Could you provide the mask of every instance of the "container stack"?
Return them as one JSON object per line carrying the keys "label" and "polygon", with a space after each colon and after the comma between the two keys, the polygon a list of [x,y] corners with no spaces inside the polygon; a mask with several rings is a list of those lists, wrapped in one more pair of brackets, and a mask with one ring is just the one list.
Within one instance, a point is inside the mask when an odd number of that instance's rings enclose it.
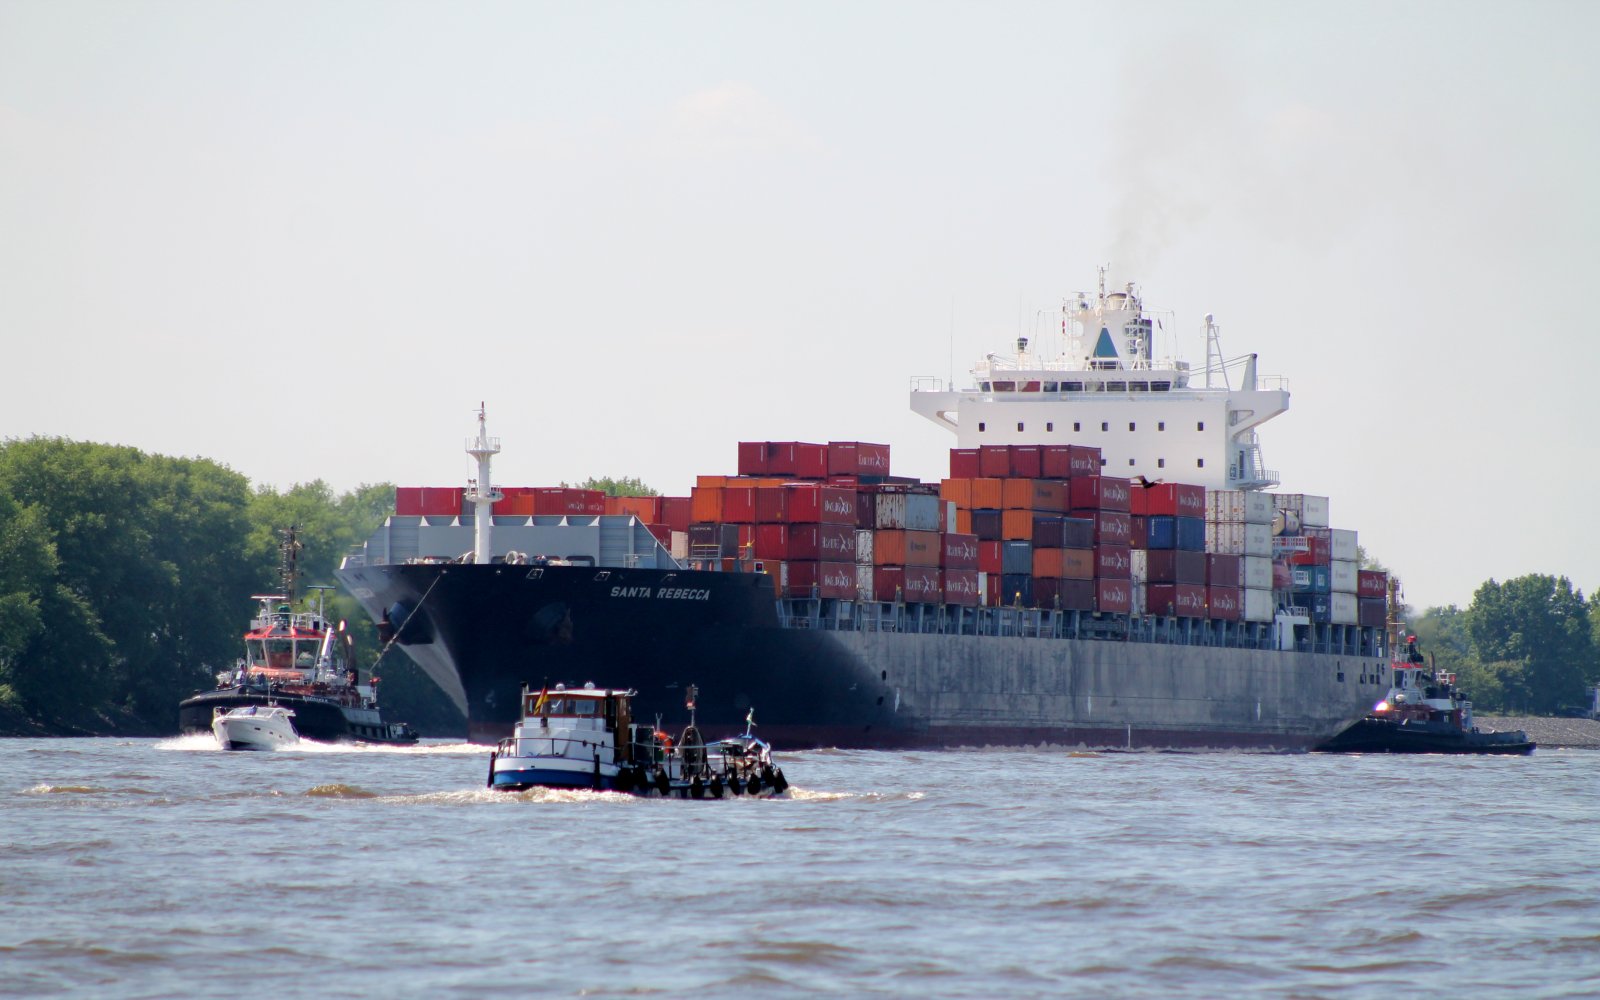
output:
{"label": "container stack", "polygon": [[[1206,491],[1202,486],[1174,483],[1159,483],[1133,487],[1130,504],[1142,545],[1133,549],[1135,609],[1162,617],[1238,619],[1242,600],[1239,594],[1242,570],[1233,556],[1225,554],[1207,558],[1205,525]],[[1213,613],[1213,603],[1217,604],[1219,613]]]}
{"label": "container stack", "polygon": [[[1299,494],[1269,495],[1268,499],[1275,504],[1273,520],[1274,575],[1278,589],[1287,591],[1290,603],[1307,608],[1313,622],[1345,625],[1370,624],[1380,628],[1385,618],[1387,574],[1358,570],[1357,531],[1330,528],[1328,498]],[[1372,602],[1363,609],[1362,598]]]}
{"label": "container stack", "polygon": [[1205,526],[1206,548],[1209,553],[1239,557],[1240,562],[1241,620],[1255,622],[1271,621],[1275,610],[1273,572],[1273,518],[1275,509],[1271,495],[1253,491],[1215,490],[1206,494]]}

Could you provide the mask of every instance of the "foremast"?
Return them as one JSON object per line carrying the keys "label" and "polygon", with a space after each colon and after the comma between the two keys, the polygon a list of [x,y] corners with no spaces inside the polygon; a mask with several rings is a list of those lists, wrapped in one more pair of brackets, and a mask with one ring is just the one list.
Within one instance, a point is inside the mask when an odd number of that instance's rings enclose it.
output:
{"label": "foremast", "polygon": [[467,440],[466,452],[477,461],[477,478],[469,483],[462,499],[474,506],[474,563],[487,566],[492,560],[492,509],[495,502],[503,498],[503,493],[493,486],[491,476],[491,458],[501,450],[499,438],[487,436],[485,407],[481,401],[478,417],[478,433],[476,438]]}

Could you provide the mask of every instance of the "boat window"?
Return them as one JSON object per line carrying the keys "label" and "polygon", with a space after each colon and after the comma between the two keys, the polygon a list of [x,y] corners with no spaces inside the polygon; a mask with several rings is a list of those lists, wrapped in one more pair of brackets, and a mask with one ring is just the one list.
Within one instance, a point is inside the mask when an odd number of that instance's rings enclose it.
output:
{"label": "boat window", "polygon": [[1046,428],[1048,433],[1053,431],[1053,422],[1047,422]]}
{"label": "boat window", "polygon": [[1043,391],[1047,393],[1052,393],[1057,392],[1059,388],[1059,383],[1057,382],[1047,381],[1043,383]]}
{"label": "boat window", "polygon": [[287,669],[293,667],[293,651],[294,643],[290,638],[265,640],[266,666],[275,669]]}
{"label": "boat window", "polygon": [[980,391],[985,392],[991,392],[991,382],[980,382]]}
{"label": "boat window", "polygon": [[1150,382],[1150,391],[1161,392],[1171,391],[1171,383],[1168,381],[1154,381]]}
{"label": "boat window", "polygon": [[1084,388],[1083,382],[1079,381],[1067,381],[1060,384],[1064,392],[1081,392]]}
{"label": "boat window", "polygon": [[1112,392],[1122,392],[1127,390],[1127,383],[1123,381],[1110,381],[1105,384],[1105,391]]}
{"label": "boat window", "polygon": [[1165,431],[1165,426],[1164,421],[1158,421],[1158,431]]}
{"label": "boat window", "polygon": [[1133,392],[1141,392],[1148,391],[1150,383],[1143,381],[1131,381],[1129,384],[1129,390]]}
{"label": "boat window", "polygon": [[1013,381],[997,381],[993,383],[994,385],[994,390],[998,392],[1011,392],[1016,390],[1016,383]]}
{"label": "boat window", "polygon": [[1039,392],[1041,383],[1037,381],[1028,381],[1021,384],[1021,391],[1028,392]]}

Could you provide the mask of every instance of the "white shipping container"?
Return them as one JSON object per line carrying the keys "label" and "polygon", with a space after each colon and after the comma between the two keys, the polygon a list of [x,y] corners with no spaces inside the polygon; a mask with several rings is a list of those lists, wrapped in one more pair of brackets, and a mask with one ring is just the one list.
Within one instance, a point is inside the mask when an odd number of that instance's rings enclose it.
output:
{"label": "white shipping container", "polygon": [[1254,622],[1268,622],[1273,620],[1275,607],[1272,591],[1268,589],[1246,588],[1243,592],[1243,620]]}
{"label": "white shipping container", "polygon": [[1247,588],[1266,590],[1271,591],[1273,583],[1273,562],[1269,556],[1245,556],[1242,561],[1243,585]]}
{"label": "white shipping container", "polygon": [[1296,516],[1292,519],[1302,527],[1329,527],[1329,501],[1327,497],[1298,494],[1278,494],[1270,495],[1276,511],[1288,511]]}
{"label": "white shipping container", "polygon": [[670,553],[674,559],[683,561],[688,559],[688,532],[675,530],[670,532]]}
{"label": "white shipping container", "polygon": [[978,575],[978,595],[981,606],[987,606],[988,602],[988,592],[987,581],[989,573],[980,571]]}
{"label": "white shipping container", "polygon": [[1358,624],[1358,606],[1356,596],[1352,593],[1335,592],[1330,595],[1330,620],[1333,624],[1350,625]]}
{"label": "white shipping container", "polygon": [[1252,556],[1270,556],[1272,552],[1272,530],[1270,524],[1234,522],[1206,522],[1206,550],[1213,553]]}
{"label": "white shipping container", "polygon": [[1329,535],[1330,545],[1330,552],[1332,560],[1344,560],[1355,561],[1358,557],[1357,552],[1358,536],[1356,531],[1344,529],[1330,529]]}
{"label": "white shipping container", "polygon": [[875,496],[875,527],[882,529],[898,529],[928,531],[938,531],[941,511],[941,500],[936,496],[925,494],[883,493]]}
{"label": "white shipping container", "polygon": [[[1147,587],[1143,580],[1135,578],[1131,587],[1130,612],[1131,616],[1142,616],[1148,613],[1148,604]],[[1135,550],[1135,555],[1143,555],[1143,551]]]}
{"label": "white shipping container", "polygon": [[870,530],[856,530],[856,562],[870,567],[873,563],[873,541],[874,533]]}
{"label": "white shipping container", "polygon": [[1358,588],[1357,563],[1350,560],[1333,559],[1330,564],[1330,590],[1337,594],[1356,594]]}
{"label": "white shipping container", "polygon": [[1141,549],[1130,549],[1131,578],[1135,584],[1142,584],[1148,580],[1148,551]]}
{"label": "white shipping container", "polygon": [[1207,491],[1207,520],[1218,522],[1269,524],[1271,520],[1274,507],[1270,495],[1255,491],[1223,490],[1225,491]]}
{"label": "white shipping container", "polygon": [[874,597],[874,568],[871,564],[865,565],[858,564],[856,569],[857,589],[858,599],[862,601],[872,601]]}

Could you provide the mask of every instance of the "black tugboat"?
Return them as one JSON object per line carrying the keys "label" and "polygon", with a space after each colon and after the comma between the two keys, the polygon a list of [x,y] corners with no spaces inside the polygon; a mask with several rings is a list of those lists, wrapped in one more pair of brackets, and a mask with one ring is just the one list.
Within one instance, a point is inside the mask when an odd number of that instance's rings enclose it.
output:
{"label": "black tugboat", "polygon": [[[1473,723],[1471,703],[1457,687],[1455,674],[1438,671],[1418,650],[1416,636],[1410,635],[1402,644],[1393,640],[1392,685],[1386,697],[1376,705],[1371,713],[1314,750],[1322,752],[1363,753],[1420,753],[1529,755],[1537,746],[1521,731],[1498,732],[1478,729]],[[1398,587],[1390,580],[1390,635],[1398,637],[1403,630],[1396,615]]]}
{"label": "black tugboat", "polygon": [[363,682],[352,655],[352,641],[342,622],[335,628],[319,610],[295,611],[295,539],[292,527],[284,534],[283,594],[255,595],[260,607],[244,637],[246,654],[234,669],[218,673],[216,689],[198,693],[179,704],[179,725],[182,732],[213,732],[213,718],[236,708],[251,706],[279,706],[292,711],[294,728],[304,739],[406,745],[418,742],[418,733],[407,724],[384,721],[377,703],[376,677]]}

